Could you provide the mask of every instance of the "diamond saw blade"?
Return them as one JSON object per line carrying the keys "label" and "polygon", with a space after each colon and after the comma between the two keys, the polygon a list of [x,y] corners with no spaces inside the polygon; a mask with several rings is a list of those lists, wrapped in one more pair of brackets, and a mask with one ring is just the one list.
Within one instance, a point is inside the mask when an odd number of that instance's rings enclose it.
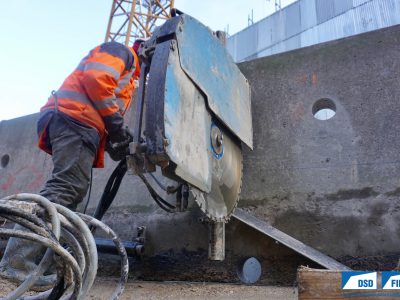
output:
{"label": "diamond saw blade", "polygon": [[191,188],[192,193],[201,210],[206,214],[208,218],[215,222],[227,222],[237,206],[241,189],[242,179],[242,172],[243,160],[241,144],[238,140],[214,125],[211,129],[210,133],[212,153],[212,179],[211,190],[209,193],[205,193],[194,187]]}

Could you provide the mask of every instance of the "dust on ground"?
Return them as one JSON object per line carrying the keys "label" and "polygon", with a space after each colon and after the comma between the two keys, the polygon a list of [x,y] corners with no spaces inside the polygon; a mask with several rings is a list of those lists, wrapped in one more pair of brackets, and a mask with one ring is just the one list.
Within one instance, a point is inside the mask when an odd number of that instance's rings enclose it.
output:
{"label": "dust on ground", "polygon": [[[297,299],[297,288],[268,286],[257,286],[214,283],[182,282],[160,282],[138,281],[131,281],[127,286],[121,299],[125,300],[136,299],[150,299],[154,300],[169,299],[188,299],[192,300],[203,299],[250,299],[293,300]],[[88,298],[91,299],[102,299],[106,300],[117,283],[117,279],[98,278]]]}
{"label": "dust on ground", "polygon": [[[4,299],[2,297],[6,296],[9,293],[14,290],[17,286],[17,285],[0,277],[0,299]],[[25,295],[32,295],[35,293],[33,292],[29,292]]]}
{"label": "dust on ground", "polygon": [[[289,287],[263,286],[245,285],[212,283],[182,282],[160,282],[138,281],[129,281],[123,294],[120,300],[141,299],[149,299],[153,300],[170,299],[179,300],[188,299],[192,300],[209,299],[227,300],[234,299],[244,299],[283,300],[293,300],[297,299],[297,288]],[[98,278],[95,283],[86,299],[104,300],[108,299],[117,283],[119,279],[109,278]],[[15,288],[15,285],[7,281],[0,279],[0,297],[4,296]]]}

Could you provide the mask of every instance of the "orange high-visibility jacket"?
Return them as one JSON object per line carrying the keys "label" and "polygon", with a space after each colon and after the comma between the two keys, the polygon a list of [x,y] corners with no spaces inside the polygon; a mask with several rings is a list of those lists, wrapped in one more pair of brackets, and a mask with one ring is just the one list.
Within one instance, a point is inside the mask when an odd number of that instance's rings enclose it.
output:
{"label": "orange high-visibility jacket", "polygon": [[[117,130],[123,125],[123,116],[131,104],[132,95],[134,90],[134,80],[138,78],[140,73],[140,67],[138,58],[135,52],[130,48],[115,42],[106,42],[95,48],[82,60],[78,66],[66,79],[55,95],[51,96],[46,104],[41,109],[41,113],[45,113],[48,110],[57,110],[74,119],[86,125],[97,129],[100,136],[100,143],[94,164],[94,167],[104,167],[104,155],[105,143],[107,134]],[[39,134],[39,147],[51,155],[51,151],[46,145],[47,138],[46,133],[46,128]]]}

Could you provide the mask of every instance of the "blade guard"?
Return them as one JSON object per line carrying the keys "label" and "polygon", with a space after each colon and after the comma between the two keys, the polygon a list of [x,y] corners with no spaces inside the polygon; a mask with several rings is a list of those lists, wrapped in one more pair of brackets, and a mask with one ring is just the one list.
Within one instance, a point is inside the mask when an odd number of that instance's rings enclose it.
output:
{"label": "blade guard", "polygon": [[[229,217],[237,203],[237,198],[240,191],[242,165],[241,142],[252,148],[253,144],[252,132],[250,92],[249,84],[224,47],[212,31],[187,14],[169,19],[164,25],[156,30],[150,40],[146,42],[142,52],[149,54],[150,66],[145,98],[144,134],[146,143],[146,157],[153,163],[162,166],[163,175],[175,180],[188,182],[195,189],[196,200],[209,217],[215,221],[222,221]],[[213,138],[216,126],[224,138],[225,147],[221,153]],[[221,207],[208,208],[208,199],[210,192],[218,203],[222,202]],[[230,203],[225,203],[228,196]]]}

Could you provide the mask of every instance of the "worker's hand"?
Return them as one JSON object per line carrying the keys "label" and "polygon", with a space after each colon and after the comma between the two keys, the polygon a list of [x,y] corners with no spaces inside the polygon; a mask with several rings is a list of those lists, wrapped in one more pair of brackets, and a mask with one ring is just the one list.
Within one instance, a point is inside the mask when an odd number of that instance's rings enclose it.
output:
{"label": "worker's hand", "polygon": [[133,139],[132,135],[129,130],[128,127],[121,127],[118,131],[109,133],[109,135],[106,144],[106,149],[105,149],[109,154],[112,160],[116,161],[120,161],[121,160],[129,154],[129,143],[133,141]]}
{"label": "worker's hand", "polygon": [[132,135],[129,130],[128,127],[123,127],[123,125],[120,129],[114,132],[110,132],[109,135],[109,139],[112,144],[118,143],[119,144],[124,143],[129,144],[133,139]]}
{"label": "worker's hand", "polygon": [[[109,139],[106,144],[105,150],[109,155],[111,159],[115,161],[119,161],[126,157],[129,153],[129,145],[121,146],[116,146],[115,148]],[[119,145],[118,142],[117,144],[113,144],[115,145]]]}

